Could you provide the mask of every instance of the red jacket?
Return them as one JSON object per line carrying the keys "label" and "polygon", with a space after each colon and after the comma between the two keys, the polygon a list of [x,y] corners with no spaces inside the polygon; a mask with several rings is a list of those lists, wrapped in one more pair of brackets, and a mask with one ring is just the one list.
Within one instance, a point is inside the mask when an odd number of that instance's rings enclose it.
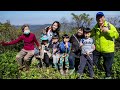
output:
{"label": "red jacket", "polygon": [[17,43],[23,40],[24,42],[24,47],[22,47],[26,50],[34,50],[34,43],[36,43],[36,44],[39,48],[39,44],[34,34],[32,33],[31,32],[29,36],[24,35],[24,34],[17,38],[17,39],[10,42],[4,43],[7,45],[12,45]]}

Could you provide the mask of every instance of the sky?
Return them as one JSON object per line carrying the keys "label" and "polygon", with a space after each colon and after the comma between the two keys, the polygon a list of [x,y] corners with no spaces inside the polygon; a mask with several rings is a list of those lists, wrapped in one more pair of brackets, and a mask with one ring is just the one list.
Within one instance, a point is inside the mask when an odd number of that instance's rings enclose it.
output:
{"label": "sky", "polygon": [[[95,17],[97,12],[100,12],[98,11],[0,11],[0,22],[2,22],[3,23],[7,21],[5,20],[10,20],[10,23],[13,25],[20,25],[27,24],[36,25],[51,24],[55,21],[60,21],[61,19],[61,18],[65,17],[69,22],[72,18],[71,12],[72,13],[76,14],[78,15],[84,13],[89,14],[91,18],[92,17],[96,18]],[[106,17],[111,16],[120,16],[120,11],[102,11]]]}

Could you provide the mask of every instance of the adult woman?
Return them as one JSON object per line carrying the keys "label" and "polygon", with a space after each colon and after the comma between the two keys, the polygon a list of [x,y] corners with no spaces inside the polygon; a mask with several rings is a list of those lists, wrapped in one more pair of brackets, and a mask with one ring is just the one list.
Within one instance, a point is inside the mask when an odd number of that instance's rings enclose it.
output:
{"label": "adult woman", "polygon": [[54,21],[52,25],[45,28],[46,29],[42,32],[47,35],[49,39],[49,42],[51,42],[52,38],[52,36],[57,35],[59,37],[60,26],[61,26],[59,22],[58,21]]}
{"label": "adult woman", "polygon": [[23,25],[22,28],[23,34],[20,36],[15,40],[8,42],[2,42],[2,44],[3,46],[12,45],[17,43],[21,41],[24,41],[24,46],[20,52],[16,55],[16,59],[18,63],[20,66],[20,68],[18,69],[22,70],[23,68],[22,58],[24,61],[24,62],[26,70],[29,70],[29,60],[33,57],[34,53],[34,44],[35,42],[37,46],[40,50],[40,46],[37,40],[36,39],[35,35],[34,34],[30,32],[29,25]]}

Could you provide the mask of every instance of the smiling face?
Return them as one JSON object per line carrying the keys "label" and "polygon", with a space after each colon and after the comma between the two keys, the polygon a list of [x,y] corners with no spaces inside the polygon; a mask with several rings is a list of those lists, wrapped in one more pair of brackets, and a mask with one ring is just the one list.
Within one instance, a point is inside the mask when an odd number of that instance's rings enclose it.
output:
{"label": "smiling face", "polygon": [[105,17],[103,16],[98,16],[97,15],[96,20],[99,25],[102,25],[105,21]]}
{"label": "smiling face", "polygon": [[54,38],[52,39],[53,43],[57,43],[58,42],[58,38]]}
{"label": "smiling face", "polygon": [[78,36],[82,36],[83,35],[83,31],[80,27],[80,30],[79,28],[77,32]]}
{"label": "smiling face", "polygon": [[44,40],[41,42],[45,45],[48,44],[48,40]]}
{"label": "smiling face", "polygon": [[68,42],[69,40],[70,39],[65,37],[63,40],[65,41],[63,42]]}
{"label": "smiling face", "polygon": [[52,26],[52,30],[54,31],[58,29],[58,23],[54,23]]}
{"label": "smiling face", "polygon": [[90,38],[91,32],[84,32],[84,34],[85,38]]}

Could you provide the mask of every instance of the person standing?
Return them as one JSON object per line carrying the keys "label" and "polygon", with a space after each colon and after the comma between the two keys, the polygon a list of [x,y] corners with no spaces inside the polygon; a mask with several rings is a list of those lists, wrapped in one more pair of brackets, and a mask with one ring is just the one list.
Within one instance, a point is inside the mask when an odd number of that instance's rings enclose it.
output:
{"label": "person standing", "polygon": [[93,78],[94,74],[93,67],[93,52],[95,49],[94,41],[93,40],[90,36],[91,36],[91,29],[90,28],[86,28],[84,31],[84,38],[81,39],[80,44],[81,50],[80,63],[78,72],[80,75],[81,77],[82,75],[86,65],[88,66],[88,70],[89,72],[90,78]]}
{"label": "person standing", "polygon": [[94,59],[94,64],[98,67],[99,67],[98,64],[98,62],[101,56],[103,57],[103,66],[105,70],[106,78],[111,78],[111,73],[112,65],[114,58],[114,46],[115,48],[114,40],[118,38],[119,36],[119,34],[116,29],[115,26],[105,20],[105,14],[104,16],[103,12],[99,12],[96,14],[96,18],[97,24],[93,27],[92,32],[92,36],[94,36],[96,49],[95,50],[93,54],[94,54],[93,58],[94,57],[93,61]]}

